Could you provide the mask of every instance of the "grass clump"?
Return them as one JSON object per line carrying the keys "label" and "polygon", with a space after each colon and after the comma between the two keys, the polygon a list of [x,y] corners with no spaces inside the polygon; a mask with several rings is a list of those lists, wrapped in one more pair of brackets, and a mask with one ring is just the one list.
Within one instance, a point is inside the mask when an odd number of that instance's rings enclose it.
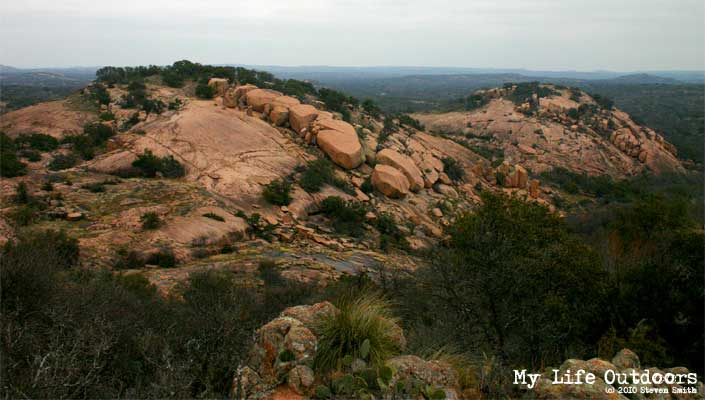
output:
{"label": "grass clump", "polygon": [[275,179],[265,186],[265,188],[263,191],[263,197],[270,203],[274,205],[284,206],[290,204],[292,199],[290,194],[291,190],[291,184],[289,180],[285,179]]}
{"label": "grass clump", "polygon": [[376,294],[364,294],[354,299],[342,299],[338,305],[339,312],[330,314],[320,320],[318,328],[319,336],[319,346],[314,363],[314,368],[318,371],[323,372],[341,369],[345,357],[359,358],[368,362],[373,366],[382,366],[385,360],[397,353],[401,350],[396,334],[400,330],[396,324],[396,319],[392,316],[390,304]]}

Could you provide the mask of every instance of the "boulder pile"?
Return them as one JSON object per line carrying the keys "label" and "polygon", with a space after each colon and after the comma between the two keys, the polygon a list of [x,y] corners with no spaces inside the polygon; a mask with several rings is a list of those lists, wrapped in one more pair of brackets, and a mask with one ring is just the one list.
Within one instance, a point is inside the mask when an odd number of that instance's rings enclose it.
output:
{"label": "boulder pile", "polygon": [[259,113],[262,118],[279,127],[289,127],[301,136],[306,143],[315,143],[330,157],[333,162],[346,169],[353,169],[358,167],[364,160],[362,148],[355,129],[352,125],[344,121],[334,119],[332,113],[320,110],[309,104],[303,104],[297,99],[274,90],[258,88],[253,85],[242,85],[222,90],[223,105],[230,108],[240,107],[247,110],[248,114]]}
{"label": "boulder pile", "polygon": [[[252,399],[275,398],[277,394],[287,393],[289,398],[305,398],[315,393],[315,388],[323,382],[322,377],[315,375],[313,365],[321,332],[317,328],[319,321],[326,316],[340,311],[328,301],[315,304],[291,307],[286,309],[275,319],[260,328],[256,333],[255,343],[249,354],[247,364],[238,368],[233,380],[231,397]],[[449,364],[439,361],[426,361],[414,355],[404,355],[390,358],[386,363],[392,373],[390,382],[411,379],[439,388],[447,394],[447,398],[457,398],[458,379],[457,374]],[[407,345],[402,329],[395,325],[395,338],[400,349]],[[357,369],[366,368],[364,360],[356,359],[350,368]]]}

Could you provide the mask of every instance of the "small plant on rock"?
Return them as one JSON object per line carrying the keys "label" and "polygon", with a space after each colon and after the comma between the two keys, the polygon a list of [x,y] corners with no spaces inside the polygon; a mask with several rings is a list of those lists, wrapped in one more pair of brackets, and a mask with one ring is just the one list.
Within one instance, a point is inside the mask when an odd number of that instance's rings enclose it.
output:
{"label": "small plant on rock", "polygon": [[275,179],[265,186],[263,193],[263,197],[270,203],[275,205],[284,206],[289,204],[292,200],[290,195],[291,189],[291,184],[289,180],[285,179]]}
{"label": "small plant on rock", "polygon": [[155,212],[147,212],[141,216],[140,220],[142,224],[142,230],[152,230],[157,229],[161,225],[161,221],[159,215]]}

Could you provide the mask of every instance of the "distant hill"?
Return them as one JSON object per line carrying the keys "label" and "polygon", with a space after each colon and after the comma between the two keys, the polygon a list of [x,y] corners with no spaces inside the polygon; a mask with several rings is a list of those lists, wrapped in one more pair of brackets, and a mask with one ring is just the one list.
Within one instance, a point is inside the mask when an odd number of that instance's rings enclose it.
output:
{"label": "distant hill", "polygon": [[614,78],[607,79],[608,83],[627,84],[676,84],[683,83],[675,79],[663,77],[644,73],[642,74],[634,74],[626,75]]}

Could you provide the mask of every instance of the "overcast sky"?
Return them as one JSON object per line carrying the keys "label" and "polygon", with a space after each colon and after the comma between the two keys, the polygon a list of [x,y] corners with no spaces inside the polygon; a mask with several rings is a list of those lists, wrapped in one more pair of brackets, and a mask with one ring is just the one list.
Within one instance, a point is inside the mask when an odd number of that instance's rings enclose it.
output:
{"label": "overcast sky", "polygon": [[705,0],[283,0],[213,0],[191,1],[169,0],[132,0],[112,1],[90,0],[3,0],[0,5],[0,63],[20,67],[168,64],[183,59],[207,63],[228,63],[270,65],[401,66],[441,66],[519,68],[551,70],[590,70],[605,69],[619,71],[686,69],[703,70],[705,62]]}

